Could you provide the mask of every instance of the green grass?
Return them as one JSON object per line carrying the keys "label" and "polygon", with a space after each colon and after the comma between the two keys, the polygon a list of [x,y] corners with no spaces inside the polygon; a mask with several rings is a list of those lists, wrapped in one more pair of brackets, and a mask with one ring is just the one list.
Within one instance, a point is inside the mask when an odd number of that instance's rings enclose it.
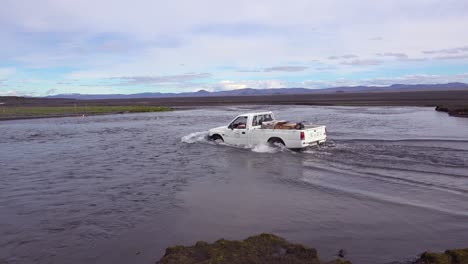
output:
{"label": "green grass", "polygon": [[6,117],[13,116],[11,117],[32,116],[57,116],[82,115],[108,114],[117,113],[128,113],[151,112],[171,111],[173,109],[169,107],[153,106],[141,106],[138,105],[134,106],[68,106],[46,107],[0,107],[0,117]]}

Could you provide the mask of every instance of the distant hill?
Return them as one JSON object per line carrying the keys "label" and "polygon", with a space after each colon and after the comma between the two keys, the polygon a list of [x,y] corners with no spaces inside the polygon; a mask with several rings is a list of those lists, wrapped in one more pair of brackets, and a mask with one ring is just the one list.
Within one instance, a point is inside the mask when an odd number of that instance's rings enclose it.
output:
{"label": "distant hill", "polygon": [[417,84],[413,85],[401,84],[395,84],[388,86],[360,86],[338,87],[319,89],[297,88],[256,89],[250,88],[232,90],[211,92],[204,90],[200,90],[196,92],[174,93],[152,93],[122,94],[81,94],[77,93],[69,94],[60,94],[46,97],[49,98],[86,99],[84,100],[101,99],[120,99],[143,98],[159,98],[182,97],[200,97],[223,96],[249,96],[299,94],[319,94],[342,93],[360,93],[393,92],[420,91],[429,91],[468,90],[468,84],[462,83],[448,83],[446,84]]}

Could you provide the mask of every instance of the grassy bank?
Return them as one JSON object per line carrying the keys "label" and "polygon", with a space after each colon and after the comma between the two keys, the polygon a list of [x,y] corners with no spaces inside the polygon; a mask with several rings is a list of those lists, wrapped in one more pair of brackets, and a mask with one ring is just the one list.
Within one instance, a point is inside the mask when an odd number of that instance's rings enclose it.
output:
{"label": "grassy bank", "polygon": [[0,119],[11,119],[32,118],[49,117],[72,116],[95,115],[107,114],[130,113],[155,112],[170,111],[173,109],[172,108],[163,106],[143,106],[139,105],[129,106],[88,106],[78,105],[76,106],[41,106],[19,107],[0,107]]}

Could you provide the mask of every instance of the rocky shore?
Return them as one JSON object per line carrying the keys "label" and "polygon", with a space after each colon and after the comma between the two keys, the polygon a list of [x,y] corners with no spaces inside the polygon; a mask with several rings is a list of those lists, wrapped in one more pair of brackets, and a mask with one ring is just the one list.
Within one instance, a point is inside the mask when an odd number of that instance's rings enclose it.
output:
{"label": "rocky shore", "polygon": [[[259,264],[347,264],[351,264],[349,260],[343,259],[345,251],[341,250],[337,253],[338,259],[327,261],[323,261],[319,259],[316,249],[307,247],[303,245],[291,243],[280,237],[270,234],[260,234],[262,235],[253,236],[241,241],[234,241],[221,239],[211,244],[203,241],[199,241],[193,246],[181,246],[179,245],[167,248],[165,254],[156,264],[238,264],[252,263]],[[468,249],[462,249],[448,250],[443,253],[424,252],[418,258],[411,262],[407,262],[407,264],[468,264]]]}
{"label": "rocky shore", "polygon": [[441,112],[445,112],[449,114],[450,116],[461,117],[468,117],[468,106],[447,105],[446,105],[439,105],[434,109],[437,111]]}

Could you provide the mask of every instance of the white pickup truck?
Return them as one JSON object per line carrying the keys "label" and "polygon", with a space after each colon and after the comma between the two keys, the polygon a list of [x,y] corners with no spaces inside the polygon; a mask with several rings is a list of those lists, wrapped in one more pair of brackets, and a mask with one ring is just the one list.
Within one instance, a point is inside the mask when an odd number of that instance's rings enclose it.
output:
{"label": "white pickup truck", "polygon": [[240,115],[233,119],[228,125],[210,129],[208,135],[210,140],[223,141],[228,144],[246,146],[253,146],[264,143],[275,145],[281,144],[287,148],[294,149],[302,149],[307,147],[321,144],[325,142],[327,138],[325,126],[318,126],[304,125],[301,123],[290,123],[286,121],[275,120],[272,112],[260,112],[256,113],[248,113]]}

